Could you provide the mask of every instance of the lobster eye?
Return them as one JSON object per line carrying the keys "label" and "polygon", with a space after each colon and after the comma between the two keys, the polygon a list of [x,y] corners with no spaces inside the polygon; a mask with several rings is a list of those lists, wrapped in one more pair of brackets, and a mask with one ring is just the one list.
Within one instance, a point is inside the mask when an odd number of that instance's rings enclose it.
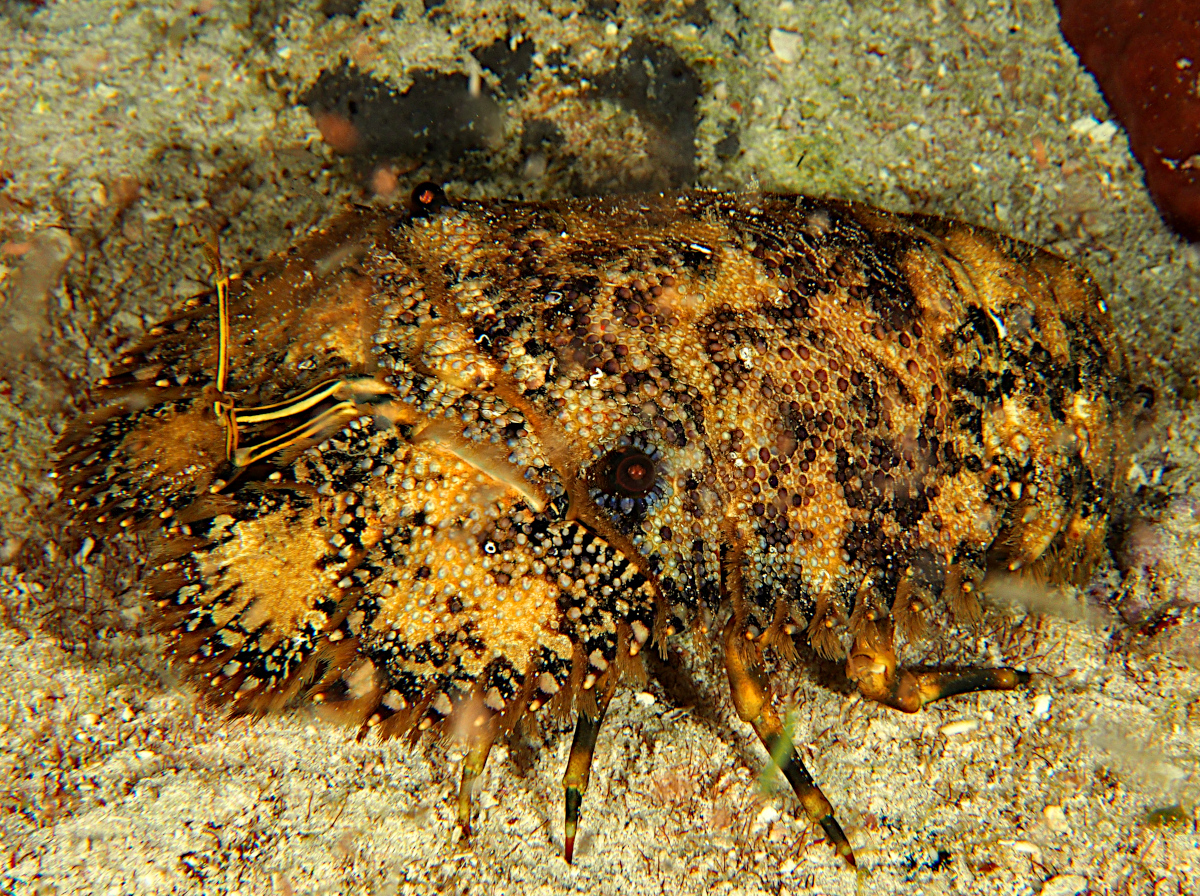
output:
{"label": "lobster eye", "polygon": [[624,448],[613,452],[606,458],[608,474],[603,485],[608,493],[618,496],[635,498],[645,496],[655,485],[657,474],[655,461],[651,456],[634,448]]}
{"label": "lobster eye", "polygon": [[669,490],[663,458],[658,449],[640,433],[621,438],[619,443],[598,459],[589,476],[589,494],[598,506],[608,511],[618,519],[618,525],[638,524],[650,509],[658,503]]}

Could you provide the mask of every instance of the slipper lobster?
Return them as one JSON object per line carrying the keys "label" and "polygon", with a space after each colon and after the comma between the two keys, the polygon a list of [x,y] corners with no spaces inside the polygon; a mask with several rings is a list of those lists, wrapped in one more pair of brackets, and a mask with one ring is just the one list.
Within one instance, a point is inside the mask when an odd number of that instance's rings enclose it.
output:
{"label": "slipper lobster", "polygon": [[383,737],[434,731],[464,744],[457,822],[470,832],[472,787],[496,739],[539,711],[576,719],[565,779],[565,858],[570,861],[594,748],[614,689],[645,674],[643,654],[675,636],[710,642],[723,656],[737,715],[752,726],[833,848],[852,865],[855,853],[830,804],[801,762],[774,705],[769,659],[846,657],[846,674],[865,697],[909,713],[954,693],[1018,687],[1028,676],[1015,669],[912,669],[898,665],[894,639],[920,637],[935,606],[968,620],[980,614],[979,590],[989,570],[1079,583],[1103,554],[1128,434],[1130,374],[1096,288],[1084,270],[1033,246],[964,223],[803,196],[701,192],[548,202],[449,202],[439,186],[421,185],[408,210],[354,209],[252,278],[218,277],[215,292],[195,298],[116,363],[92,410],[64,436],[57,476],[80,531],[126,534],[145,550],[146,583],[174,660],[212,700],[251,715],[308,701]]}

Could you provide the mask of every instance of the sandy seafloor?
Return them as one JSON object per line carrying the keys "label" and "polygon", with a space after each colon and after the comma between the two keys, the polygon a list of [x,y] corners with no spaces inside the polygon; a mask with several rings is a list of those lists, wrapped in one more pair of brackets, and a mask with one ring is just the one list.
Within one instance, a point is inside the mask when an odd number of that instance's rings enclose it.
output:
{"label": "sandy seafloor", "polygon": [[[687,23],[682,7],[622,3],[608,17],[582,17],[574,6],[451,1],[436,20],[417,2],[363,2],[357,21],[320,14],[320,3],[124,2],[2,0],[0,19],[0,279],[5,305],[0,377],[0,893],[484,893],[1157,894],[1199,893],[1200,673],[1196,623],[1141,637],[1111,613],[1200,603],[1200,421],[1195,402],[1200,336],[1200,256],[1163,228],[1096,87],[1058,35],[1052,3],[997,0],[709,4],[709,22]],[[891,208],[947,214],[1006,231],[1088,264],[1108,292],[1115,321],[1158,399],[1156,423],[1127,472],[1145,516],[1123,548],[1133,572],[1100,571],[1088,597],[1058,597],[1039,615],[996,609],[983,628],[907,649],[909,660],[947,656],[1018,665],[1039,673],[1026,693],[963,696],[908,717],[844,694],[800,668],[781,677],[809,767],[835,805],[861,860],[856,878],[797,814],[795,798],[761,776],[765,755],[732,711],[720,668],[682,649],[684,681],[617,696],[600,741],[576,865],[562,863],[561,778],[569,736],[532,737],[496,749],[481,783],[476,838],[464,848],[451,833],[458,756],[440,745],[363,742],[302,712],[256,722],[222,720],[168,669],[138,601],[103,585],[122,576],[102,548],[72,560],[57,546],[50,470],[52,447],[87,379],[176,300],[202,290],[207,273],[192,220],[219,211],[228,261],[235,267],[280,249],[351,199],[367,201],[360,172],[333,157],[298,98],[321,70],[347,55],[401,83],[412,65],[467,72],[468,50],[506,32],[507,23],[587,68],[650,28],[692,63],[702,82],[695,182],[708,187],[829,192]],[[519,162],[486,178],[451,184],[451,195],[556,195],[554,170]],[[740,152],[714,150],[731,125],[740,131]],[[495,140],[498,159],[515,154],[503,131]],[[580,151],[621,155],[620,143]]]}

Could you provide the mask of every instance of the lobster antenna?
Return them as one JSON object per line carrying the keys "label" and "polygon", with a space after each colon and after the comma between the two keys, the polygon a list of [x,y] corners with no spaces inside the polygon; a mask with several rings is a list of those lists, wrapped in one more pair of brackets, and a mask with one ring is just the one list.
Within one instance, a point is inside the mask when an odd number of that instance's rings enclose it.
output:
{"label": "lobster antenna", "polygon": [[218,394],[214,410],[226,428],[226,459],[232,459],[237,451],[238,443],[237,422],[232,398],[226,394],[229,362],[230,331],[229,322],[229,288],[231,279],[222,262],[218,231],[214,225],[210,225],[210,234],[203,247],[206,258],[212,269],[218,300],[218,356],[215,383]]}
{"label": "lobster antenna", "polygon": [[218,298],[218,321],[219,331],[218,362],[216,376],[216,386],[219,393],[225,394],[228,371],[229,339],[229,315],[228,302],[230,278],[222,262],[217,230],[213,226],[210,239],[204,245],[205,255],[212,269]]}

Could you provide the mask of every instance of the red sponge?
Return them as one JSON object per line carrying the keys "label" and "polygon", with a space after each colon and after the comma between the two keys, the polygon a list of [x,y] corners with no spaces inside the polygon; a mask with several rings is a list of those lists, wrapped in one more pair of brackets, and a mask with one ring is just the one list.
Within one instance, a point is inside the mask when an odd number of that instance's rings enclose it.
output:
{"label": "red sponge", "polygon": [[1200,0],[1058,0],[1062,33],[1097,80],[1108,103],[1128,133],[1132,151],[1144,168],[1146,184],[1166,221],[1189,240],[1200,241]]}

